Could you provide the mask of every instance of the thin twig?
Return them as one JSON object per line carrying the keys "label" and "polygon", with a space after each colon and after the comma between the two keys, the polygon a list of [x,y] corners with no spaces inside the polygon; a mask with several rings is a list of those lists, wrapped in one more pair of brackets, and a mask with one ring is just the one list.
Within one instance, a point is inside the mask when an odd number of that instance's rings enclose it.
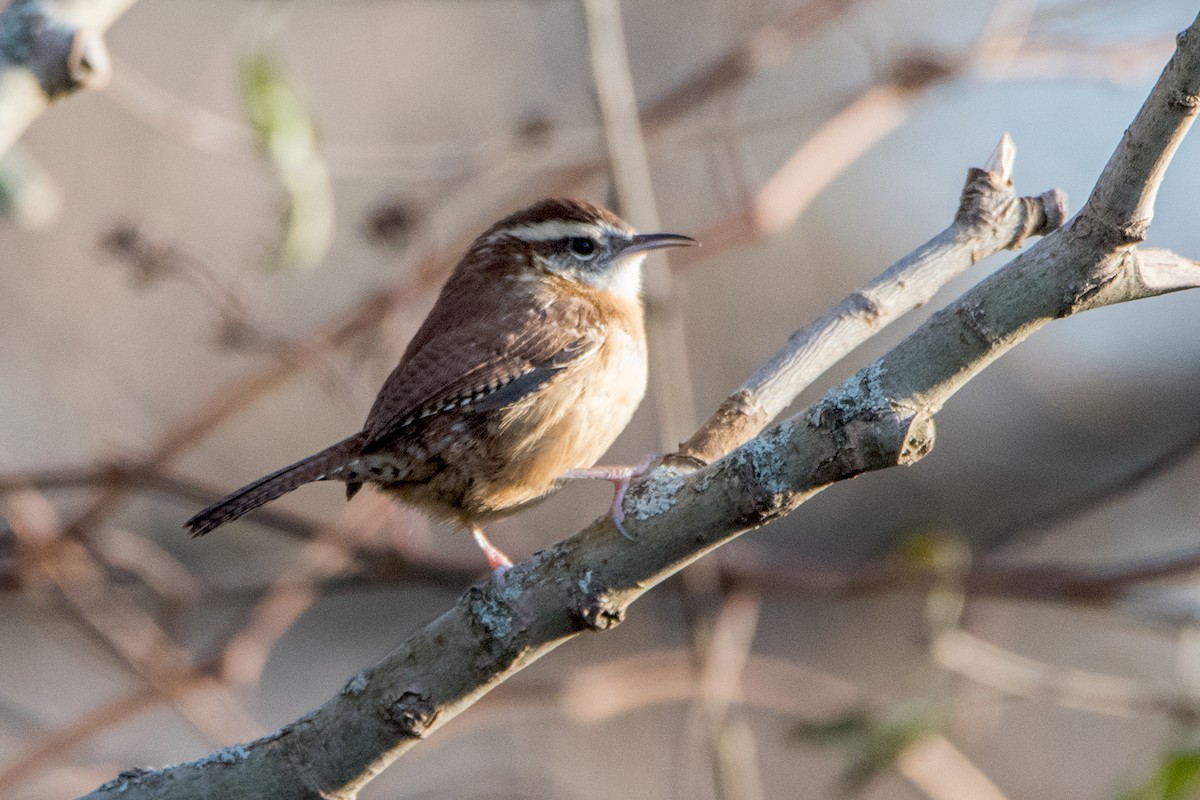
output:
{"label": "thin twig", "polygon": [[1119,716],[1143,713],[1163,713],[1181,719],[1195,719],[1200,712],[1200,698],[1189,695],[1172,686],[1053,665],[1020,655],[959,629],[939,633],[932,645],[931,652],[936,662],[944,668],[1007,694],[1052,702],[1060,706]]}
{"label": "thin twig", "polygon": [[904,749],[896,759],[896,769],[932,800],[1006,800],[1006,796],[995,785],[965,754],[942,734],[927,734],[920,737]]}
{"label": "thin twig", "polygon": [[1041,235],[1057,229],[1065,219],[1065,198],[1058,192],[1048,192],[1038,198],[1019,198],[1012,192],[1012,161],[1016,151],[1011,139],[1005,135],[983,169],[971,170],[955,220],[950,227],[839,303],[811,324],[793,334],[788,343],[722,404],[715,414],[679,450],[678,456],[699,463],[709,463],[757,434],[820,375],[891,322],[929,300],[946,282],[985,256],[1007,248],[1018,248],[1030,235]]}
{"label": "thin twig", "polygon": [[1137,468],[1066,499],[1053,507],[1033,510],[1019,516],[987,533],[986,538],[991,541],[1016,542],[1056,528],[1128,497],[1142,490],[1147,484],[1193,457],[1200,446],[1200,430],[1195,430]]}
{"label": "thin twig", "polygon": [[52,730],[25,743],[16,755],[10,758],[0,770],[0,792],[5,796],[14,796],[12,791],[46,766],[61,760],[73,751],[104,731],[121,725],[166,701],[168,698],[143,685],[77,716],[65,726]]}

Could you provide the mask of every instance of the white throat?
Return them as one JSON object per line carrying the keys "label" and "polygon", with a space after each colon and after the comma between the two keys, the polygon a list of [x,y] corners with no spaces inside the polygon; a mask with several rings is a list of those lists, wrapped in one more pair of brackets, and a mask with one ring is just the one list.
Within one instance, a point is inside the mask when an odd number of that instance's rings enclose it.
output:
{"label": "white throat", "polygon": [[646,253],[638,253],[620,259],[613,269],[598,273],[592,272],[581,272],[581,279],[591,285],[616,295],[633,299],[637,299],[641,293],[642,279],[642,265],[645,259]]}

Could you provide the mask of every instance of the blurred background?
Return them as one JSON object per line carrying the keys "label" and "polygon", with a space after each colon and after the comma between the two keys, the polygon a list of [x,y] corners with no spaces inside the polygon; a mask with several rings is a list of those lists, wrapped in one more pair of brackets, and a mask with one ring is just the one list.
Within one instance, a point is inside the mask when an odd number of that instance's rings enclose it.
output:
{"label": "blurred background", "polygon": [[[345,505],[340,486],[310,486],[200,541],[184,536],[181,522],[212,498],[358,430],[376,392],[468,241],[497,218],[544,195],[567,194],[616,205],[584,3],[573,0],[354,0],[344,3],[142,0],[109,30],[112,82],[51,107],[0,169],[0,743],[0,796],[33,800],[80,795],[127,767],[180,762],[271,731],[324,702],[352,676],[450,605],[484,570],[470,539],[367,492]],[[362,798],[566,798],[1156,798],[1200,796],[1200,638],[1196,634],[1200,457],[1200,299],[1186,293],[1101,310],[1049,326],[970,383],[938,416],[938,448],[921,463],[834,486],[769,528],[748,534],[647,596],[615,632],[581,637],[523,672],[373,781]],[[681,440],[802,325],[950,223],[968,167],[982,165],[1005,131],[1016,140],[1018,193],[1064,189],[1077,211],[1197,7],[1181,0],[936,1],[930,0],[663,0],[622,3],[624,36],[662,229],[698,236],[706,247],[650,266],[651,348],[660,348],[648,399],[605,461],[632,464]],[[608,507],[609,488],[577,484],[488,531],[517,560],[583,527]],[[1200,142],[1186,141],[1160,193],[1149,243],[1199,256]],[[920,324],[928,308],[889,328],[796,401],[801,408]],[[1001,265],[1009,253],[980,263],[940,293],[935,309]]]}

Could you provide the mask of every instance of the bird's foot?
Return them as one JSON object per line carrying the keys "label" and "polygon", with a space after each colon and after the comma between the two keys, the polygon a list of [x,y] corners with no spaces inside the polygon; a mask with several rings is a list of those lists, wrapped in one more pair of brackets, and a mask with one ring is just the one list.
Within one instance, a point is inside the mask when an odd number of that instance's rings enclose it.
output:
{"label": "bird's foot", "polygon": [[513,563],[505,553],[489,541],[482,529],[477,526],[471,526],[471,532],[473,537],[483,553],[493,577],[499,585],[503,586],[507,573],[511,570]]}
{"label": "bird's foot", "polygon": [[614,485],[615,491],[610,511],[610,515],[617,530],[627,539],[634,540],[624,527],[624,516],[623,503],[632,479],[645,475],[660,456],[656,453],[650,453],[636,466],[595,466],[588,468],[570,470],[563,475],[563,479],[601,479],[609,481]]}

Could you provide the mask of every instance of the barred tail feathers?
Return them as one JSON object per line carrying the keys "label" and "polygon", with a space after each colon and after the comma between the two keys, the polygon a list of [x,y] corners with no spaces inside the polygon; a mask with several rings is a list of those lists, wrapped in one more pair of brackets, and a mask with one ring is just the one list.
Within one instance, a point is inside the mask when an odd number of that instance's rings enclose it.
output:
{"label": "barred tail feathers", "polygon": [[307,483],[334,478],[338,469],[360,453],[365,434],[359,433],[295,463],[267,475],[241,488],[203,509],[184,524],[193,537],[201,536],[226,523],[237,519],[257,508]]}

